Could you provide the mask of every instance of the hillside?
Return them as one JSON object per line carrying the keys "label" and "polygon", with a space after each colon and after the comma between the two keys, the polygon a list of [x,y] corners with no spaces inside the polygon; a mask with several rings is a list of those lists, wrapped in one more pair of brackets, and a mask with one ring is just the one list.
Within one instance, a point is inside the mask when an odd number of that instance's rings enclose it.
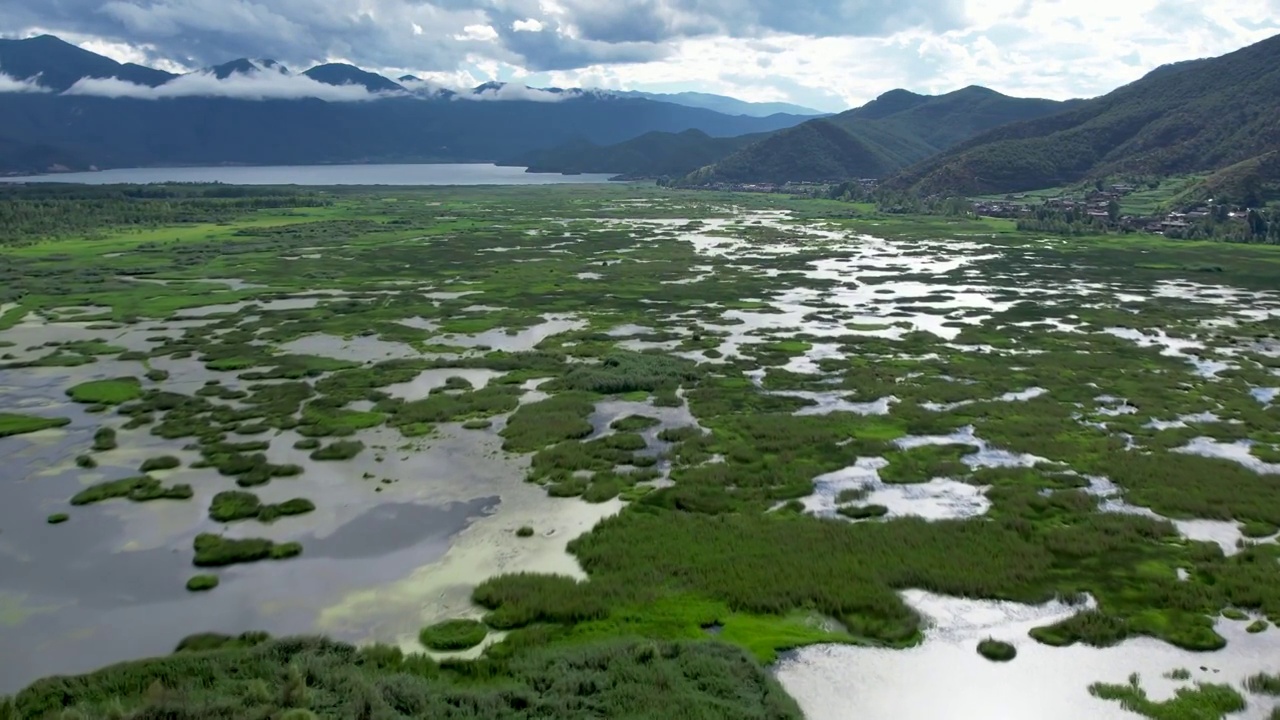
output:
{"label": "hillside", "polygon": [[837,181],[855,177],[885,177],[983,131],[999,125],[1058,112],[1072,104],[1040,99],[1012,98],[985,88],[973,86],[943,95],[930,97],[903,90],[889,91],[867,105],[826,118],[811,120],[773,135],[687,177],[685,183],[731,182]]}
{"label": "hillside", "polygon": [[1159,68],[1139,80],[1096,99],[1081,102],[1059,114],[1000,127],[977,136],[900,174],[888,183],[891,188],[916,190],[923,193],[968,194],[998,193],[1057,186],[1120,173],[1167,175],[1212,171],[1257,158],[1280,147],[1280,35],[1227,55]]}
{"label": "hillside", "polygon": [[[349,65],[326,65],[310,69],[304,77],[329,85],[350,86],[352,91],[314,97],[314,86],[271,60],[238,59],[204,70],[205,77],[179,76],[116,62],[48,36],[18,41],[0,41],[0,67],[16,80],[35,80],[53,93],[0,93],[1,132],[15,144],[56,148],[97,167],[224,164],[300,164],[358,162],[498,162],[579,139],[603,148],[652,132],[673,133],[695,130],[715,139],[774,131],[801,122],[805,117],[777,114],[764,117],[729,115],[697,107],[576,90],[538,89],[492,83],[459,94],[441,93],[418,82],[411,93],[383,91],[403,88],[386,78]],[[135,85],[98,84],[72,96],[62,92],[83,77],[115,77]],[[693,149],[700,141],[666,150],[666,158],[685,151],[702,163],[723,156]]]}
{"label": "hillside", "polygon": [[839,125],[829,120],[814,120],[772,135],[690,175],[685,182],[692,184],[717,182],[740,183],[762,182],[781,183],[789,181],[814,182],[843,180],[852,177],[880,177],[929,155],[935,150],[916,138],[896,135],[892,128],[871,122]]}
{"label": "hillside", "polygon": [[86,169],[87,165],[71,154],[51,146],[27,143],[0,137],[0,175],[16,175]]}
{"label": "hillside", "polygon": [[1174,198],[1173,204],[1183,206],[1197,205],[1211,199],[1224,203],[1254,207],[1280,201],[1280,149],[1226,167],[1213,173]]}
{"label": "hillside", "polygon": [[498,163],[502,165],[527,166],[531,172],[582,173],[615,173],[627,179],[683,176],[701,167],[718,161],[735,151],[761,138],[764,134],[752,134],[733,137],[715,138],[695,128],[677,133],[654,131],[614,145],[601,146],[580,138],[553,148],[535,151]]}

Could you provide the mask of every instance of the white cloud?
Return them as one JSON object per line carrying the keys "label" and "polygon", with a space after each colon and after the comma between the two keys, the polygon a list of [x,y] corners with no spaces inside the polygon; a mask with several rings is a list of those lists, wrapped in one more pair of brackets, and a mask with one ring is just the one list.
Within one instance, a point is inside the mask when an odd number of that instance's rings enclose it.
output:
{"label": "white cloud", "polygon": [[19,80],[0,71],[0,93],[34,93],[49,92],[50,90],[40,85],[37,78],[32,78]]}
{"label": "white cloud", "polygon": [[337,56],[394,78],[407,72],[448,87],[471,87],[487,80],[516,80],[529,85],[581,86],[657,91],[700,90],[760,101],[784,100],[832,111],[857,106],[895,87],[933,94],[977,83],[1011,95],[1057,98],[1098,96],[1135,79],[1163,63],[1222,54],[1280,33],[1280,0],[967,0],[959,13],[960,0],[902,0],[888,4],[867,0],[553,0],[179,0],[0,0],[0,32],[23,35],[39,28],[115,58],[168,69],[206,66],[238,57],[274,57],[297,69]]}
{"label": "white cloud", "polygon": [[187,97],[223,97],[244,100],[292,99],[313,98],[333,102],[346,102],[374,100],[388,96],[380,93],[372,93],[360,85],[343,85],[337,86],[321,83],[303,75],[287,75],[274,72],[235,73],[222,80],[210,73],[201,72],[181,76],[155,88],[112,78],[84,78],[76,82],[64,94],[154,100]]}
{"label": "white cloud", "polygon": [[521,101],[544,102],[557,102],[580,96],[579,92],[564,92],[558,93],[517,84],[508,83],[500,86],[492,86],[484,88],[477,92],[464,92],[456,96],[455,99],[462,100],[485,101]]}
{"label": "white cloud", "polygon": [[454,40],[463,41],[490,42],[497,39],[499,36],[498,32],[491,26],[482,24],[465,25],[462,32],[454,36]]}
{"label": "white cloud", "polygon": [[691,89],[730,95],[751,101],[785,100],[833,111],[858,106],[893,88],[931,94],[944,93],[970,85],[982,85],[1010,95],[1059,99],[1100,96],[1169,62],[1220,55],[1280,33],[1275,0],[1135,0],[1109,3],[1070,3],[1057,0],[971,2],[968,27],[941,33],[913,29],[878,38],[820,38],[776,33],[751,42],[716,35],[677,41],[670,56],[647,63],[597,64],[573,70],[547,73],[530,81],[566,87],[580,86],[661,91]]}

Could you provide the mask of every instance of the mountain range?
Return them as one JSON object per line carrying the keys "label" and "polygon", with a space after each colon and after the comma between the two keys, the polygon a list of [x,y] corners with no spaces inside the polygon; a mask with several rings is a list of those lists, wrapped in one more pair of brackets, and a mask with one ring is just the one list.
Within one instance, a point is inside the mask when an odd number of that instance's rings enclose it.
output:
{"label": "mountain range", "polygon": [[579,139],[558,147],[540,150],[506,160],[506,164],[523,165],[543,172],[615,172],[627,177],[686,176],[684,184],[784,182],[791,181],[839,181],[854,177],[882,178],[989,129],[1006,123],[1047,115],[1075,106],[1079,101],[1057,101],[1009,97],[985,88],[973,86],[935,97],[895,89],[863,106],[832,116],[813,119],[777,132],[737,138],[714,138],[698,133],[652,133],[604,148]]}
{"label": "mountain range", "polygon": [[774,131],[806,120],[807,115],[731,115],[702,107],[590,90],[527,87],[494,82],[454,92],[406,75],[394,81],[348,64],[325,64],[296,75],[274,60],[245,58],[180,76],[135,64],[122,64],[47,35],[23,40],[0,40],[0,71],[24,92],[0,92],[0,134],[6,139],[0,157],[0,172],[45,171],[74,159],[77,167],[224,164],[297,164],[355,162],[493,162],[578,139],[606,146],[655,131],[676,133],[693,129],[715,138]]}
{"label": "mountain range", "polygon": [[606,172],[628,177],[669,176],[684,184],[814,181],[877,178],[887,190],[929,195],[971,195],[1041,189],[1106,178],[1195,174],[1205,179],[1183,194],[1189,200],[1223,196],[1280,200],[1280,35],[1223,56],[1166,65],[1100,98],[1062,101],[1010,97],[976,85],[933,97],[894,89],[859,108],[816,118],[805,108],[749,103],[694,93],[658,95],[487,83],[474,88],[449,90],[409,75],[393,80],[348,64],[325,64],[296,75],[272,59],[242,59],[183,75],[111,60],[49,36],[0,42],[0,153],[0,172],[157,165],[377,162],[497,162],[549,172]]}

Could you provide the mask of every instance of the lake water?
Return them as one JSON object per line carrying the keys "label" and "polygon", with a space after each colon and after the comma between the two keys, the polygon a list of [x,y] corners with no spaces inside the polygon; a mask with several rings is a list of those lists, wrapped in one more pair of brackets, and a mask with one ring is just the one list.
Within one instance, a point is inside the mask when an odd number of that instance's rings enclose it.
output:
{"label": "lake water", "polygon": [[606,174],[565,175],[550,173],[526,173],[523,167],[502,167],[490,164],[358,164],[352,165],[185,167],[169,168],[129,168],[33,176],[0,177],[1,182],[57,182],[91,184],[137,184],[175,182],[218,182],[236,185],[304,185],[323,186],[348,185],[428,186],[433,185],[526,185],[604,183],[613,175]]}

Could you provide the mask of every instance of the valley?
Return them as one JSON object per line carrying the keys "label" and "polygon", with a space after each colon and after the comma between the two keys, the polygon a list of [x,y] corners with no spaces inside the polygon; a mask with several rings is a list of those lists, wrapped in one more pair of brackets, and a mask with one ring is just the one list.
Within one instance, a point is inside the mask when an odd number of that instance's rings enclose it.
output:
{"label": "valley", "polygon": [[[1014,711],[1047,718],[1212,717],[1274,718],[1275,700],[1257,673],[1274,673],[1280,611],[1280,257],[1274,247],[1017,231],[1014,220],[877,213],[873,205],[783,196],[585,184],[554,187],[405,187],[35,186],[7,189],[0,246],[0,451],[8,461],[0,512],[0,647],[23,649],[0,657],[0,718],[84,716],[321,717],[593,717],[660,712],[677,702],[690,716],[938,718],[943,698],[975,719]],[[977,653],[986,638],[1009,643],[1017,656],[998,664]],[[915,693],[921,672],[944,691]]]}

